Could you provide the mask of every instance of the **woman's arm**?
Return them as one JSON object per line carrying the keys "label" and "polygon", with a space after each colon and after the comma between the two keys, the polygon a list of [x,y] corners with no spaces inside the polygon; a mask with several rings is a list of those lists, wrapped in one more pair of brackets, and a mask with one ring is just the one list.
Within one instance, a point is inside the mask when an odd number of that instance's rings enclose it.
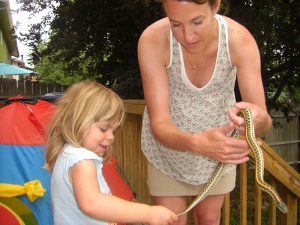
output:
{"label": "woman's arm", "polygon": [[232,64],[237,67],[237,75],[238,83],[243,103],[237,103],[235,108],[230,112],[230,116],[233,122],[238,126],[243,126],[243,120],[239,117],[236,116],[241,108],[248,107],[252,111],[255,128],[256,136],[261,136],[268,132],[272,125],[272,121],[267,111],[266,107],[264,90],[261,75],[261,67],[260,54],[254,38],[246,28],[232,20],[226,17],[229,29],[229,39],[230,53]]}
{"label": "woman's arm", "polygon": [[101,193],[98,183],[96,168],[93,160],[84,160],[74,165],[70,170],[70,176],[73,187],[75,198],[80,209],[83,213],[93,218],[105,221],[128,223],[146,223],[156,225],[170,224],[177,220],[177,216],[172,212],[166,208],[159,206],[151,206],[144,204],[130,202],[108,194]]}
{"label": "woman's arm", "polygon": [[168,78],[166,70],[166,67],[169,63],[170,58],[169,39],[169,22],[166,18],[153,24],[144,31],[140,38],[138,45],[138,57],[141,75],[143,84],[144,96],[150,118],[151,128],[154,135],[161,143],[176,149],[189,149],[190,135],[187,133],[180,130],[174,126],[171,120],[169,110],[169,93]]}

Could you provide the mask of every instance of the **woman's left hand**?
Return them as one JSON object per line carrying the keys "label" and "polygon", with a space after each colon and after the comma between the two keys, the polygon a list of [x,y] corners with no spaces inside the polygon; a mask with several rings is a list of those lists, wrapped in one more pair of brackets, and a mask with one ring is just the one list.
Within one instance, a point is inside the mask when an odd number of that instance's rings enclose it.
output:
{"label": "woman's left hand", "polygon": [[251,112],[252,113],[252,117],[255,129],[255,133],[256,137],[259,137],[263,135],[268,132],[271,127],[272,123],[271,117],[269,115],[266,109],[262,108],[261,107],[251,103],[245,102],[239,102],[235,104],[234,108],[229,111],[229,115],[230,119],[235,125],[235,129],[239,130],[242,135],[243,135],[245,130],[244,125],[244,118],[243,118],[238,115],[242,108],[248,108]]}

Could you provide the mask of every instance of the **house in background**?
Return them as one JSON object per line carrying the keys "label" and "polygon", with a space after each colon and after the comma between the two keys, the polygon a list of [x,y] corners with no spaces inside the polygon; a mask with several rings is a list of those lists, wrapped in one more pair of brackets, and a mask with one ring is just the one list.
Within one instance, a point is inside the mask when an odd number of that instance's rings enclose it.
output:
{"label": "house in background", "polygon": [[[4,63],[32,71],[32,69],[26,66],[23,60],[23,56],[21,54],[21,59],[18,59],[19,53],[17,42],[17,36],[15,33],[14,28],[9,1],[10,0],[0,0],[0,63]],[[38,81],[38,74],[34,72],[23,75],[21,74],[12,75],[14,74],[6,75],[2,75],[3,77],[11,79],[19,80],[28,79],[26,80]]]}
{"label": "house in background", "polygon": [[17,44],[17,37],[14,31],[13,26],[12,16],[11,14],[9,2],[8,0],[0,0],[0,61],[4,63],[10,64],[14,64],[12,62],[12,57],[14,57],[18,58],[19,56],[19,52]]}

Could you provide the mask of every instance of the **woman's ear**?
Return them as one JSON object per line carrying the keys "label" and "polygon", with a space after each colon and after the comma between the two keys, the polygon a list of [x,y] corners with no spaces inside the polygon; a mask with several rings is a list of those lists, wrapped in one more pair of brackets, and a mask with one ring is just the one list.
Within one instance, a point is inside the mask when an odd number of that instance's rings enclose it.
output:
{"label": "woman's ear", "polygon": [[212,6],[212,9],[215,15],[219,10],[220,6],[220,4],[221,0],[216,0],[215,4]]}

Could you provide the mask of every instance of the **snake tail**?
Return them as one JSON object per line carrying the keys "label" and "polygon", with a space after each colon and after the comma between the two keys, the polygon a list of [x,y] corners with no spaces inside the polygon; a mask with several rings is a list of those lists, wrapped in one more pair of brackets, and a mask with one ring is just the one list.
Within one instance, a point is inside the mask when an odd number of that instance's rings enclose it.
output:
{"label": "snake tail", "polygon": [[[226,166],[227,165],[219,162],[217,165],[217,166],[211,177],[208,181],[202,188],[199,192],[197,196],[195,198],[190,204],[186,210],[176,215],[179,216],[187,213],[200,202],[206,197],[210,190],[212,190],[215,186],[216,184],[222,176]],[[230,135],[233,137],[238,137],[239,133],[237,130],[233,130],[232,134]]]}
{"label": "snake tail", "polygon": [[214,179],[211,179],[202,187],[197,196],[190,204],[186,210],[182,212],[177,214],[177,216],[180,216],[187,213],[192,209],[207,196],[207,195],[214,187],[219,180],[222,176],[224,170],[226,166],[225,164],[221,163],[220,162],[217,166],[217,167],[212,175],[212,178]]}

